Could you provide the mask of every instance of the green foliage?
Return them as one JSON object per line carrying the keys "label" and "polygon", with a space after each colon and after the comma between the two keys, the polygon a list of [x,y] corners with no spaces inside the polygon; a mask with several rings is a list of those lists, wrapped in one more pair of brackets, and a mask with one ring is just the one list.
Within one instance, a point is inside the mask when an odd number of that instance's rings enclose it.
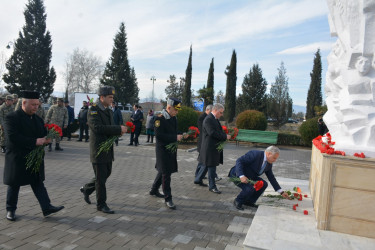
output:
{"label": "green foliage", "polygon": [[292,100],[289,95],[288,81],[288,77],[286,75],[286,70],[282,61],[281,65],[278,69],[278,74],[275,79],[275,83],[271,85],[270,93],[268,97],[267,108],[268,116],[276,121],[272,124],[278,128],[282,125],[286,123],[288,119],[292,114]]}
{"label": "green foliage", "polygon": [[207,94],[204,105],[205,107],[210,104],[213,104],[214,98],[214,58],[212,58],[212,61],[211,61],[208,75],[206,93],[207,91],[206,96]]}
{"label": "green foliage", "polygon": [[191,88],[192,70],[192,45],[190,48],[190,52],[189,56],[188,63],[186,70],[185,83],[184,91],[182,97],[182,101],[183,105],[190,107],[192,107],[191,98]]}
{"label": "green foliage", "polygon": [[319,116],[320,117],[324,115],[327,111],[328,110],[326,105],[322,105],[324,106],[315,106],[314,109],[316,116]]}
{"label": "green foliage", "polygon": [[168,80],[167,81],[169,84],[165,89],[166,96],[167,98],[172,97],[176,98],[180,100],[182,99],[182,96],[184,88],[184,82],[185,84],[184,78],[180,78],[180,82],[177,82],[176,80],[176,76],[174,75],[170,75]]}
{"label": "green foliage", "polygon": [[280,145],[287,145],[300,146],[304,146],[305,144],[302,139],[300,135],[284,133],[279,133],[278,135],[278,139],[277,144]]}
{"label": "green foliage", "polygon": [[302,124],[299,129],[299,133],[300,133],[302,139],[306,145],[311,146],[312,146],[312,140],[319,135],[318,128],[318,117],[314,117],[314,118],[309,119],[302,123]]}
{"label": "green foliage", "polygon": [[139,99],[138,95],[139,91],[137,84],[137,80],[135,74],[134,68],[130,68],[128,57],[127,40],[124,23],[122,22],[119,28],[119,32],[115,36],[114,40],[114,44],[110,58],[106,65],[103,75],[101,81],[100,79],[101,84],[112,86],[115,88],[116,92],[115,97],[115,101],[121,102],[122,104],[133,103],[137,103]]}
{"label": "green foliage", "polygon": [[182,106],[182,108],[178,113],[177,117],[178,131],[183,132],[187,132],[189,127],[192,126],[193,126],[197,127],[197,123],[199,115],[200,114],[193,109],[193,108],[185,106]]}
{"label": "green foliage", "polygon": [[308,92],[307,96],[306,107],[306,120],[318,115],[315,112],[314,107],[317,106],[321,106],[322,104],[322,93],[321,88],[322,76],[321,78],[322,70],[322,65],[321,60],[320,51],[319,48],[315,54],[314,63],[312,72],[310,73],[311,81]]}
{"label": "green foliage", "polygon": [[233,51],[230,65],[227,66],[225,73],[227,77],[226,86],[225,103],[224,116],[225,120],[229,123],[232,122],[235,115],[236,103],[236,87],[237,73],[236,75],[237,62],[236,53],[234,49]]}
{"label": "green foliage", "polygon": [[238,115],[236,121],[236,127],[239,129],[260,130],[265,131],[267,128],[267,120],[265,116],[262,112],[254,110],[246,110]]}
{"label": "green foliage", "polygon": [[5,87],[10,93],[14,93],[20,95],[20,90],[37,90],[41,93],[41,97],[45,100],[47,100],[54,90],[54,83],[56,79],[56,73],[54,68],[50,66],[52,55],[52,40],[49,31],[46,31],[46,19],[45,8],[42,0],[29,0],[26,6],[24,13],[26,24],[19,33],[19,37],[14,44],[13,54],[6,63],[6,67],[8,72],[3,75],[3,79],[7,86]]}

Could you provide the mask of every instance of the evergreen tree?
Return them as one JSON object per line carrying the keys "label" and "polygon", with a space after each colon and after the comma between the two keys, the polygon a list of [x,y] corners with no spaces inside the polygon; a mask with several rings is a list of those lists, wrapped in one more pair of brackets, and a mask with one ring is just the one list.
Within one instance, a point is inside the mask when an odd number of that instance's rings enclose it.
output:
{"label": "evergreen tree", "polygon": [[310,73],[311,81],[308,92],[307,96],[306,109],[306,119],[309,119],[314,117],[315,116],[314,107],[317,106],[321,106],[322,104],[322,95],[321,88],[322,76],[321,78],[322,70],[322,66],[320,53],[320,49],[319,48],[315,54],[314,63],[312,72]]}
{"label": "evergreen tree", "polygon": [[242,95],[239,96],[236,109],[240,109],[237,113],[247,110],[251,109],[252,110],[256,110],[265,113],[266,109],[266,98],[267,82],[265,78],[263,78],[262,72],[258,64],[254,64],[250,70],[249,74],[245,75],[242,85]]}
{"label": "evergreen tree", "polygon": [[227,76],[226,88],[225,103],[224,117],[227,122],[232,122],[235,115],[236,103],[236,79],[237,81],[236,66],[237,62],[235,49],[233,51],[230,65],[227,66],[225,73]]}
{"label": "evergreen tree", "polygon": [[45,100],[51,95],[56,77],[55,69],[50,66],[52,55],[52,41],[51,36],[48,30],[46,30],[46,19],[45,8],[42,0],[29,0],[24,13],[26,24],[19,33],[19,37],[14,44],[14,50],[12,55],[7,62],[6,65],[8,72],[3,75],[3,80],[7,85],[5,88],[11,93],[15,93],[20,95],[20,90],[37,90],[41,93],[41,97]]}
{"label": "evergreen tree", "polygon": [[268,103],[269,106],[267,110],[270,118],[274,119],[274,125],[278,128],[287,122],[288,118],[292,113],[292,100],[289,95],[288,82],[288,78],[286,75],[286,70],[282,61],[281,65],[278,69],[278,74],[275,79],[275,83],[271,85],[270,93]]}
{"label": "evergreen tree", "polygon": [[165,88],[165,91],[167,98],[172,97],[182,100],[182,95],[184,88],[184,78],[181,78],[179,83],[176,80],[176,76],[174,75],[170,75],[168,80],[166,81],[170,84]]}
{"label": "evergreen tree", "polygon": [[190,47],[190,51],[187,68],[186,70],[185,83],[184,91],[182,97],[182,101],[183,105],[190,107],[192,107],[191,98],[191,88],[192,70],[192,46]]}
{"label": "evergreen tree", "polygon": [[216,103],[219,103],[223,105],[225,104],[225,96],[222,90],[218,90],[220,91],[218,92],[215,99]]}
{"label": "evergreen tree", "polygon": [[212,58],[212,60],[210,64],[209,73],[208,71],[207,88],[207,97],[205,101],[205,107],[210,104],[213,104],[214,98],[214,58]]}
{"label": "evergreen tree", "polygon": [[139,91],[136,79],[135,74],[130,67],[128,59],[127,48],[127,40],[124,23],[122,22],[119,28],[119,32],[115,36],[114,41],[114,45],[112,51],[111,57],[107,63],[101,80],[100,79],[101,84],[115,87],[116,92],[115,96],[115,100],[125,105],[129,103],[133,104],[139,100],[137,90]]}

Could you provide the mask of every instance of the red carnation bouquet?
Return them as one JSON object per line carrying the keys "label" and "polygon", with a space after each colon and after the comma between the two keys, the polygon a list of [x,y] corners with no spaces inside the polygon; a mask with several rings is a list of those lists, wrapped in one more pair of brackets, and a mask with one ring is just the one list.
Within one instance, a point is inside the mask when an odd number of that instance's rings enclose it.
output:
{"label": "red carnation bouquet", "polygon": [[[26,169],[31,169],[32,174],[33,173],[37,173],[39,172],[41,163],[42,163],[45,152],[44,149],[44,145],[42,146],[38,146],[34,149],[25,157],[26,159]],[[61,137],[63,135],[61,127],[55,124],[45,124],[45,126],[48,130],[47,134],[46,139],[51,139],[57,137],[55,136],[59,136]]]}
{"label": "red carnation bouquet", "polygon": [[239,130],[236,128],[229,128],[229,130],[228,130],[230,135],[231,135],[230,141],[231,140],[235,140],[238,134]]}
{"label": "red carnation bouquet", "polygon": [[[183,134],[183,141],[193,140],[197,138],[197,137],[200,133],[198,128],[194,126],[190,126],[188,129],[188,132],[184,133]],[[166,144],[166,149],[172,153],[174,153],[177,151],[178,147],[179,141],[178,141],[171,143],[167,145]]]}
{"label": "red carnation bouquet", "polygon": [[129,121],[125,123],[125,125],[128,129],[127,128],[127,133],[133,133],[135,130],[135,126],[131,121],[130,123]]}
{"label": "red carnation bouquet", "polygon": [[[229,128],[229,130],[226,126],[222,126],[223,131],[227,134],[231,135],[230,141],[231,140],[235,140],[238,134],[238,129],[234,127],[235,128]],[[226,141],[222,141],[222,142],[217,143],[217,149],[219,152],[223,151],[224,146]]]}
{"label": "red carnation bouquet", "polygon": [[[256,191],[258,191],[262,188],[264,184],[262,180],[258,181],[254,181],[249,179],[247,179],[247,184],[249,184],[253,185],[253,186]],[[240,178],[238,177],[230,177],[229,180],[230,181],[234,183],[236,185],[238,185],[242,183]]]}

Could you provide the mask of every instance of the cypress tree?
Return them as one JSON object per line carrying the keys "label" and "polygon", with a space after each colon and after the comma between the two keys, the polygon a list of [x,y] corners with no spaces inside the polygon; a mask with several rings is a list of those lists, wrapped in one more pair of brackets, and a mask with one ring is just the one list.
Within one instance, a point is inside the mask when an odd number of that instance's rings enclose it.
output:
{"label": "cypress tree", "polygon": [[45,8],[42,0],[29,0],[24,12],[26,24],[19,33],[19,37],[14,44],[14,50],[12,55],[6,63],[6,67],[8,72],[3,75],[3,80],[7,85],[5,88],[11,93],[15,93],[20,95],[20,90],[37,90],[41,93],[41,97],[45,100],[49,98],[53,91],[56,78],[55,69],[50,66],[52,55],[52,41],[51,36],[48,30],[46,30],[46,19]]}
{"label": "cypress tree", "polygon": [[233,51],[230,65],[227,66],[225,73],[227,76],[226,89],[225,100],[225,104],[224,117],[227,122],[232,122],[235,115],[236,103],[236,79],[237,81],[236,66],[237,62],[235,49]]}
{"label": "cypress tree", "polygon": [[110,59],[107,63],[101,80],[100,79],[101,84],[115,87],[116,92],[115,96],[115,100],[125,105],[129,103],[133,104],[138,101],[138,97],[137,88],[139,92],[135,76],[135,72],[132,73],[129,63],[128,59],[127,38],[125,30],[125,26],[122,21],[119,28],[119,32],[115,35],[113,48]]}
{"label": "cypress tree", "polygon": [[192,107],[191,98],[191,88],[192,70],[192,44],[190,47],[190,51],[187,68],[186,67],[185,85],[184,91],[182,97],[182,101],[183,105],[190,107]]}
{"label": "cypress tree", "polygon": [[321,106],[322,104],[322,99],[321,84],[322,80],[321,76],[322,72],[322,66],[320,53],[320,49],[319,48],[315,54],[313,69],[311,73],[310,72],[311,81],[308,92],[307,96],[306,107],[306,119],[314,118],[315,114],[314,107],[317,106]]}
{"label": "cypress tree", "polygon": [[207,88],[207,97],[205,101],[205,107],[210,104],[213,104],[214,98],[214,58],[212,58],[212,60],[210,64],[209,73],[208,71]]}
{"label": "cypress tree", "polygon": [[275,83],[271,85],[270,93],[268,103],[269,106],[267,110],[270,117],[275,120],[274,125],[279,128],[279,127],[287,122],[289,114],[291,116],[292,106],[292,100],[289,95],[288,81],[288,77],[286,75],[286,70],[282,61],[281,65],[278,69],[278,74],[275,79]]}

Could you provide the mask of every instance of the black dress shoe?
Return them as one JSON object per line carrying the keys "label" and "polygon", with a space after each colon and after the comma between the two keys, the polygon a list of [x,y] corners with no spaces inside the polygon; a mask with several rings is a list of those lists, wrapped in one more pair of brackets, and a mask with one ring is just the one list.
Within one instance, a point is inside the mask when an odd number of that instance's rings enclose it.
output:
{"label": "black dress shoe", "polygon": [[43,215],[46,216],[51,215],[49,214],[55,213],[63,209],[65,207],[63,206],[58,206],[56,207],[52,205],[49,205],[51,206],[47,209],[43,211]]}
{"label": "black dress shoe", "polygon": [[6,218],[10,221],[15,221],[16,219],[15,211],[7,211],[7,213]]}
{"label": "black dress shoe", "polygon": [[82,142],[82,139],[79,139],[76,141],[81,142]]}
{"label": "black dress shoe", "polygon": [[84,196],[84,200],[87,204],[91,204],[91,201],[88,194],[86,194],[83,187],[81,187],[80,190],[83,194]]}
{"label": "black dress shoe", "polygon": [[254,208],[258,208],[259,205],[258,205],[254,203],[246,202],[242,203],[247,206],[253,207]]}
{"label": "black dress shoe", "polygon": [[5,147],[1,147],[1,151],[2,153],[6,153],[6,151]]}
{"label": "black dress shoe", "polygon": [[154,190],[150,190],[149,194],[156,197],[161,198],[163,198],[166,197],[157,190],[155,192]]}
{"label": "black dress shoe", "polygon": [[133,144],[131,143],[129,144],[127,145],[129,146],[133,146]]}
{"label": "black dress shoe", "polygon": [[221,190],[220,192],[217,188],[212,188],[214,189],[209,189],[209,191],[210,191],[217,194],[221,194]]}
{"label": "black dress shoe", "polygon": [[239,210],[244,210],[244,207],[243,209],[242,204],[238,203],[236,199],[235,198],[233,203],[235,207]]}
{"label": "black dress shoe", "polygon": [[171,209],[175,210],[176,208],[176,207],[171,199],[170,201],[166,201],[165,203],[168,208]]}
{"label": "black dress shoe", "polygon": [[205,187],[209,186],[208,185],[202,182],[203,181],[199,182],[194,181],[194,184]]}
{"label": "black dress shoe", "polygon": [[111,210],[106,204],[100,207],[97,207],[97,210],[102,212],[105,213],[110,214],[114,214],[114,212],[115,211]]}

